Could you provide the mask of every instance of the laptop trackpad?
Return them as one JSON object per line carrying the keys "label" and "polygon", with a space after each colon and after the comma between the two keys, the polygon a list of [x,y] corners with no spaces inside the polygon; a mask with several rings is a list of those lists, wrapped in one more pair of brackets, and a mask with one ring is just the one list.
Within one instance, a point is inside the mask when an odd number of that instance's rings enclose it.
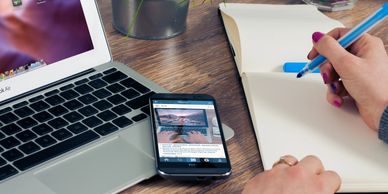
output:
{"label": "laptop trackpad", "polygon": [[45,184],[51,189],[57,193],[98,193],[115,192],[110,189],[114,188],[118,189],[125,186],[129,183],[133,184],[151,176],[155,173],[154,166],[154,160],[139,151],[132,145],[123,140],[119,137],[118,137],[110,141],[79,155],[54,165],[36,174],[39,180]]}

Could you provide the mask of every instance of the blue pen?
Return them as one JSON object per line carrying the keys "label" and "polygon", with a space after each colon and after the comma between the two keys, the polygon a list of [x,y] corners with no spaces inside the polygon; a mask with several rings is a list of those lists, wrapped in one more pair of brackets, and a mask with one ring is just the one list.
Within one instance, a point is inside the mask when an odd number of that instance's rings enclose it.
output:
{"label": "blue pen", "polygon": [[[338,40],[339,44],[343,47],[346,48],[358,39],[365,33],[369,30],[376,25],[386,17],[388,16],[388,3],[384,3],[380,9],[360,23]],[[307,73],[313,71],[317,68],[327,60],[324,56],[320,55],[319,55],[311,61],[297,74],[297,78],[301,77]]]}

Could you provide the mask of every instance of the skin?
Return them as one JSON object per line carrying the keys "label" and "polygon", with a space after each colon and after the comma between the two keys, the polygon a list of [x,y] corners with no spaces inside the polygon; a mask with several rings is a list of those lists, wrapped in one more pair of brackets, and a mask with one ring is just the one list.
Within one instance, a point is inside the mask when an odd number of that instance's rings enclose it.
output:
{"label": "skin", "polygon": [[[326,74],[327,80],[324,81],[329,85],[329,89],[327,93],[327,99],[329,103],[333,104],[337,103],[340,107],[347,98],[353,99],[364,121],[371,129],[378,130],[381,116],[385,108],[388,104],[388,57],[381,39],[367,34],[363,36],[350,47],[348,52],[338,44],[336,40],[345,34],[349,29],[338,28],[331,31],[316,42],[313,41],[314,47],[307,57],[312,60],[318,52],[328,58],[328,62],[321,66],[321,75]],[[331,89],[331,84],[335,85],[336,90]]]}
{"label": "skin", "polygon": [[[324,83],[328,85],[327,100],[330,103],[340,108],[345,100],[350,100],[354,101],[364,121],[371,129],[378,130],[381,116],[388,103],[388,57],[382,41],[376,37],[367,34],[363,36],[346,50],[340,46],[336,40],[345,34],[349,29],[337,28],[324,35],[318,40],[313,42],[313,48],[308,55],[309,60],[315,58],[319,53],[325,56],[329,61],[320,67]],[[257,175],[248,182],[245,187],[243,193],[248,194],[252,193],[269,194],[275,193],[280,194],[287,194],[291,193],[302,194],[308,194],[312,193],[325,194],[333,193],[337,191],[341,182],[340,178],[337,173],[330,171],[325,171],[321,161],[316,156],[307,156],[294,166],[290,166],[286,164],[278,164],[271,169]],[[287,156],[293,160],[297,160],[292,156]]]}

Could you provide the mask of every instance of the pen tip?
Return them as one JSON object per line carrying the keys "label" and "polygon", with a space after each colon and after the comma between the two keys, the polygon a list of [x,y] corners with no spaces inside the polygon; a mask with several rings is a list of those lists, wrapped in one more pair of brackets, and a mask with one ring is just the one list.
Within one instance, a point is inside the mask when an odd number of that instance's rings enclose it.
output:
{"label": "pen tip", "polygon": [[298,73],[297,76],[297,78],[301,78],[303,74],[302,73]]}

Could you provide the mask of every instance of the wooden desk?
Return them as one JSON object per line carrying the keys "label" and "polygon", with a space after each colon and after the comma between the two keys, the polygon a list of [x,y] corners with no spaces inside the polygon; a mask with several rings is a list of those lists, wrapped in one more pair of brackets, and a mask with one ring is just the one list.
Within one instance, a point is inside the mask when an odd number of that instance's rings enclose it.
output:
{"label": "wooden desk", "polygon": [[[250,178],[263,171],[260,156],[243,91],[240,83],[239,76],[227,44],[225,33],[218,15],[218,3],[199,5],[197,0],[196,6],[190,8],[187,31],[179,36],[168,40],[154,41],[138,40],[124,37],[112,28],[111,0],[98,0],[104,24],[114,60],[122,62],[163,87],[173,92],[198,93],[207,93],[213,95],[218,101],[222,121],[226,124],[235,129],[235,137],[227,143],[233,170],[231,177],[226,180],[215,181],[209,184],[197,183],[177,183],[157,177],[152,178],[127,189],[122,193],[220,193],[224,192],[231,193],[239,193]],[[348,27],[352,27],[379,7],[386,0],[359,0],[356,7],[352,10],[325,14],[342,22]],[[387,20],[374,29],[371,33],[382,38],[385,43],[385,47],[388,51],[388,22]],[[232,0],[226,0],[230,2],[289,4],[300,4],[303,2],[296,0],[242,0],[238,1]]]}

